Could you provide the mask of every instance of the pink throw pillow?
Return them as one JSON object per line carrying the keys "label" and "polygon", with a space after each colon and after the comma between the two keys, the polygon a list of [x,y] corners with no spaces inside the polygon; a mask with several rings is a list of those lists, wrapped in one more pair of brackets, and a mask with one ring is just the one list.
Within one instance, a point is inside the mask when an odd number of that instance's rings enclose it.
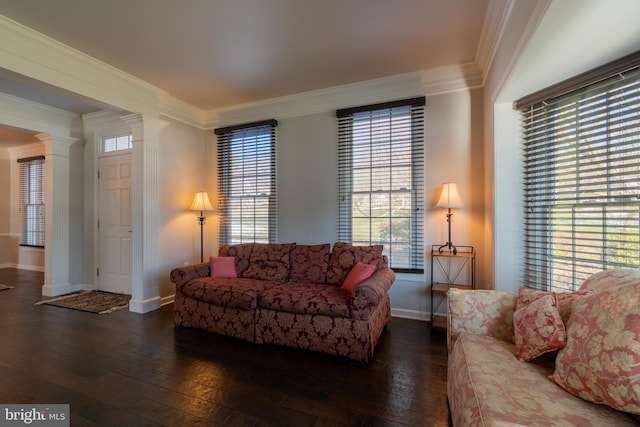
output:
{"label": "pink throw pillow", "polygon": [[572,314],[567,327],[567,346],[558,353],[553,377],[554,381],[572,394],[589,401],[600,404],[605,404],[615,409],[635,414],[640,414],[640,284],[635,284],[607,289],[575,300],[572,307]]}
{"label": "pink throw pillow", "polygon": [[341,289],[345,290],[350,293],[354,292],[356,287],[362,282],[370,277],[376,270],[376,266],[368,264],[365,264],[361,262],[357,262],[352,268],[347,275],[347,276],[341,286]]}
{"label": "pink throw pillow", "polygon": [[545,295],[554,294],[557,296],[558,305],[558,309],[562,318],[565,328],[571,313],[571,307],[574,300],[581,296],[592,294],[594,291],[582,290],[571,292],[549,292],[528,288],[519,288],[517,296],[517,306],[518,308],[527,304]]}
{"label": "pink throw pillow", "polygon": [[558,303],[557,296],[552,293],[543,296],[517,309],[513,316],[515,337],[516,355],[519,360],[530,361],[546,353],[563,348],[566,343],[566,334],[564,325],[558,309]]}
{"label": "pink throw pillow", "polygon": [[237,277],[235,266],[235,258],[231,256],[229,257],[210,257],[210,263],[211,277]]}

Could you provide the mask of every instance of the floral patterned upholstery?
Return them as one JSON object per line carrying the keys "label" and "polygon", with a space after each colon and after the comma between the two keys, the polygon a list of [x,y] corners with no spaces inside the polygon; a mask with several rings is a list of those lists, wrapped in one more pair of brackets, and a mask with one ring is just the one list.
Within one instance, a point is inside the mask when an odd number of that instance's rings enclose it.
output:
{"label": "floral patterned upholstery", "polygon": [[463,332],[468,332],[495,337],[510,342],[514,342],[513,314],[516,307],[516,297],[513,293],[480,290],[470,291],[451,289],[447,294],[448,316],[448,348],[450,353],[458,335]]}
{"label": "floral patterned upholstery", "polygon": [[215,333],[240,339],[251,342],[255,342],[255,310],[245,310],[217,305],[185,296],[182,292],[177,292],[175,297],[174,308],[174,326],[200,329]]}
{"label": "floral patterned upholstery", "polygon": [[527,288],[519,288],[517,296],[517,306],[519,307],[531,302],[546,295],[555,294],[558,302],[558,309],[565,326],[571,314],[571,309],[573,301],[577,298],[584,295],[588,295],[594,292],[590,290],[581,290],[574,292],[548,292]]}
{"label": "floral patterned upholstery", "polygon": [[556,293],[550,293],[518,307],[513,314],[515,334],[516,355],[520,360],[530,361],[544,354],[564,348],[566,341],[566,331],[558,307],[558,299]]}
{"label": "floral patterned upholstery", "polygon": [[267,280],[281,282],[287,281],[290,268],[290,252],[294,244],[265,244],[255,243],[252,249],[249,267],[241,273],[241,277],[260,280]]}
{"label": "floral patterned upholstery", "polygon": [[[492,291],[449,291],[448,296],[448,322],[449,350],[447,386],[449,404],[454,427],[522,425],[531,426],[617,426],[638,425],[640,409],[640,271],[624,270],[595,273],[576,293],[553,293],[525,290],[517,299],[515,294]],[[524,303],[538,302],[555,296],[561,312],[561,295],[570,309],[566,315],[566,345],[558,352],[548,353],[529,362],[518,360],[508,324],[520,320],[514,314],[517,300],[519,310]],[[556,317],[555,324],[559,330],[564,326]]]}
{"label": "floral patterned upholstery", "polygon": [[352,249],[351,245],[337,244],[338,248],[344,249],[337,265],[346,268],[347,264],[361,261],[376,265],[377,269],[370,277],[359,283],[351,294],[339,287],[341,283],[327,283],[330,256],[328,252],[329,244],[298,247],[294,244],[270,245],[256,243],[220,247],[220,256],[233,256],[237,271],[243,277],[210,277],[210,263],[176,268],[169,274],[176,287],[174,320],[175,326],[197,328],[258,343],[275,344],[312,350],[368,362],[385,326],[392,319],[388,291],[396,277],[388,265],[388,259],[381,255],[382,248],[364,248]]}
{"label": "floral patterned upholstery", "polygon": [[640,415],[640,283],[612,288],[578,299],[573,306],[573,312],[568,324],[567,335],[567,346],[559,352],[553,378],[561,386],[570,392],[591,402],[605,404],[616,409]]}
{"label": "floral patterned upholstery", "polygon": [[295,245],[290,253],[291,267],[289,277],[289,281],[311,283],[325,283],[329,260],[330,250],[330,244],[322,244],[320,245]]}
{"label": "floral patterned upholstery", "polygon": [[350,244],[342,242],[338,242],[334,244],[328,267],[326,283],[338,286],[340,286],[353,266],[359,261],[365,264],[370,264],[379,266],[384,263],[382,253],[383,249],[383,245],[361,246],[354,246]]}
{"label": "floral patterned upholstery", "polygon": [[247,310],[251,310],[256,308],[258,304],[258,295],[266,288],[275,286],[274,283],[252,279],[236,278],[232,281],[225,277],[219,278],[200,277],[192,280],[182,286],[181,291],[185,296],[201,301],[218,304],[230,308],[237,308]]}
{"label": "floral patterned upholstery", "polygon": [[291,313],[316,315],[319,314],[330,316],[349,317],[349,304],[350,294],[336,287],[316,284],[292,283],[271,288],[260,293],[259,306],[266,309]]}
{"label": "floral patterned upholstery", "polygon": [[548,378],[553,372],[553,358],[542,357],[532,362],[518,361],[515,356],[515,345],[497,338],[463,332],[459,337],[449,358],[447,388],[453,427],[496,426],[579,426],[583,427],[636,426],[636,422],[628,415],[603,405],[595,405],[565,391]]}
{"label": "floral patterned upholstery", "polygon": [[241,276],[242,274],[249,266],[254,243],[243,243],[245,244],[229,245],[224,245],[219,248],[219,256],[233,256],[235,259],[237,276]]}

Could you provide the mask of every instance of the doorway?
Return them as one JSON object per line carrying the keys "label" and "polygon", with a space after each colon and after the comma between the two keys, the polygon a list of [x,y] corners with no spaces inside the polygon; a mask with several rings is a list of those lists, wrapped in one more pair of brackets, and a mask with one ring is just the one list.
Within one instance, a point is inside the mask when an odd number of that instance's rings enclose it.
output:
{"label": "doorway", "polygon": [[128,153],[103,156],[99,158],[98,181],[98,236],[97,289],[104,291],[131,295],[132,279],[132,238],[133,234],[131,197],[132,189],[132,154]]}

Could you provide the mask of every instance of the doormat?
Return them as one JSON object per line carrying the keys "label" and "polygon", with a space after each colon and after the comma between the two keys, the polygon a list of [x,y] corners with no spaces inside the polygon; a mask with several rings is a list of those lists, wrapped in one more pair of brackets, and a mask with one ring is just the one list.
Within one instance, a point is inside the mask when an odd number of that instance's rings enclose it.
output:
{"label": "doormat", "polygon": [[13,287],[0,284],[0,291],[12,289]]}
{"label": "doormat", "polygon": [[49,305],[100,314],[107,314],[128,307],[131,295],[118,294],[100,291],[87,291],[85,292],[66,295],[59,297],[40,301],[35,305]]}

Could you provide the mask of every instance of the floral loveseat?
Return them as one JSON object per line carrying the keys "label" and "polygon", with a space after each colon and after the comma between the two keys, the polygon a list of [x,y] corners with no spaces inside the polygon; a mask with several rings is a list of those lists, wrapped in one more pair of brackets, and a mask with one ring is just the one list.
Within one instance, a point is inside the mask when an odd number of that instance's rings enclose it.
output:
{"label": "floral loveseat", "polygon": [[220,247],[218,257],[212,257],[209,263],[199,264],[173,269],[170,280],[176,285],[174,320],[176,326],[196,328],[261,344],[275,344],[327,353],[365,362],[369,362],[384,327],[390,320],[390,302],[388,292],[395,278],[394,272],[389,268],[386,256],[382,256],[382,245],[354,246],[338,241],[330,254],[330,244],[313,245],[248,243]]}
{"label": "floral loveseat", "polygon": [[640,271],[618,269],[596,273],[584,282],[579,291],[571,293],[551,293],[521,288],[517,294],[492,291],[467,291],[451,290],[448,294],[448,400],[454,426],[637,426],[640,412]]}

